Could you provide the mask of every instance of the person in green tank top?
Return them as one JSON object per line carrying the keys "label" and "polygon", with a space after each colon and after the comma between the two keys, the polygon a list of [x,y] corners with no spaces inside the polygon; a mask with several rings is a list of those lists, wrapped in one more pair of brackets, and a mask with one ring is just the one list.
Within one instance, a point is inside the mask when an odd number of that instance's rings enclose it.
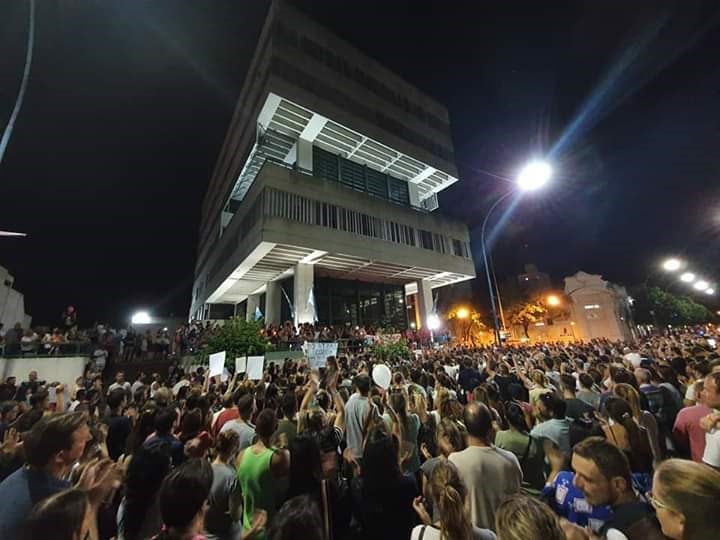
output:
{"label": "person in green tank top", "polygon": [[[277,427],[275,411],[271,409],[265,409],[258,414],[255,428],[257,437],[257,441],[239,454],[236,460],[237,473],[241,488],[243,501],[243,532],[250,531],[253,527],[253,516],[257,511],[264,510],[267,514],[267,521],[271,520],[278,507],[278,500],[275,487],[277,479],[288,474],[290,463],[290,455],[287,450],[274,448],[271,444],[271,438]],[[267,538],[264,530],[253,537],[260,540]]]}

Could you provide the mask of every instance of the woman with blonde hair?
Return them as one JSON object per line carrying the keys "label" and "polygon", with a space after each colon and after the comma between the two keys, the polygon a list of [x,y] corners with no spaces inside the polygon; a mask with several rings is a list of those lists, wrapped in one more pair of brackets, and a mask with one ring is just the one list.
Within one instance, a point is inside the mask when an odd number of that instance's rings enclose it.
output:
{"label": "woman with blonde hair", "polygon": [[707,466],[690,461],[677,459],[669,459],[661,464],[655,472],[651,500],[664,535],[673,540],[707,540],[718,537],[720,529],[720,472]]}
{"label": "woman with blonde hair", "polygon": [[660,441],[658,425],[654,415],[648,411],[642,411],[640,404],[640,397],[638,392],[632,385],[625,383],[620,383],[615,385],[613,391],[615,395],[623,399],[629,404],[632,411],[632,416],[637,425],[645,429],[652,452],[654,464],[657,464],[663,459],[664,451]]}
{"label": "woman with blonde hair", "polygon": [[496,511],[495,524],[498,540],[566,540],[566,536],[562,529],[558,518],[548,506],[536,499],[523,495],[518,494],[509,497],[502,502]]}
{"label": "woman with blonde hair", "polygon": [[439,519],[433,521],[425,507],[423,497],[416,497],[413,502],[413,507],[423,523],[412,530],[411,540],[478,540],[496,540],[495,534],[491,531],[474,527],[466,504],[468,496],[467,489],[460,478],[456,467],[450,461],[441,461],[433,470],[428,487],[428,491]]}

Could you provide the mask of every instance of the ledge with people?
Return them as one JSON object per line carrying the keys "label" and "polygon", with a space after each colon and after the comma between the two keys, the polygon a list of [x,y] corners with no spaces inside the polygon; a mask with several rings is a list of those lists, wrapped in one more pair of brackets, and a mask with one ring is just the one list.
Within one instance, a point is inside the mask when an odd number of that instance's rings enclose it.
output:
{"label": "ledge with people", "polygon": [[89,370],[66,390],[70,398],[51,401],[43,373],[1,380],[0,389],[0,538],[72,540],[328,539],[497,539],[504,540],[646,539],[705,540],[717,537],[720,521],[720,358],[705,337],[690,330],[672,335],[647,337],[639,344],[599,342],[484,348],[453,347],[426,348],[411,359],[376,359],[371,351],[339,353],[312,370],[304,358],[265,365],[257,381],[240,372],[210,378],[207,368],[189,372],[174,368],[167,377],[143,372],[130,381],[121,370],[109,386],[98,371]]}

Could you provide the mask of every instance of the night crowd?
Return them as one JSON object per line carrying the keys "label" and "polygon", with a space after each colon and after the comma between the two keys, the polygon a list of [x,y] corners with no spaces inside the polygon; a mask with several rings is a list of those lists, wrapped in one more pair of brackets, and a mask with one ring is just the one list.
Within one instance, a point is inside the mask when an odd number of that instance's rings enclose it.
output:
{"label": "night crowd", "polygon": [[720,538],[720,358],[715,347],[716,328],[706,327],[646,338],[638,345],[605,342],[468,349],[449,345],[381,363],[370,352],[338,354],[319,370],[310,370],[304,360],[266,365],[262,381],[249,381],[244,373],[209,379],[202,368],[188,373],[174,365],[167,376],[145,373],[129,382],[121,371],[107,387],[95,361],[67,390],[34,372],[24,382],[9,378],[0,383],[0,539],[106,540],[299,539],[307,540],[354,539],[470,540],[643,539],[708,540]]}

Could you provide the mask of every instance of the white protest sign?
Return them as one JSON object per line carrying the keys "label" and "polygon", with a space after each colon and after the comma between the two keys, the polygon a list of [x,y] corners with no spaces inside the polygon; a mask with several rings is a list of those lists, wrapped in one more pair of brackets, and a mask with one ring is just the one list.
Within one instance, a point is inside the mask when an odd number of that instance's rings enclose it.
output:
{"label": "white protest sign", "polygon": [[247,356],[247,372],[249,380],[261,380],[263,377],[264,360],[264,356]]}
{"label": "white protest sign", "polygon": [[208,376],[212,377],[223,374],[223,372],[226,355],[226,351],[223,351],[209,355],[209,372]]}
{"label": "white protest sign", "polygon": [[235,362],[235,369],[236,373],[245,373],[247,369],[247,357],[236,357]]}
{"label": "white protest sign", "polygon": [[229,378],[229,371],[226,369],[228,368],[223,368],[223,372],[221,376],[221,382],[226,382]]}
{"label": "white protest sign", "polygon": [[334,356],[337,354],[338,342],[325,343],[310,342],[306,344],[307,348],[308,364],[311,369],[315,369],[326,365],[328,356]]}

